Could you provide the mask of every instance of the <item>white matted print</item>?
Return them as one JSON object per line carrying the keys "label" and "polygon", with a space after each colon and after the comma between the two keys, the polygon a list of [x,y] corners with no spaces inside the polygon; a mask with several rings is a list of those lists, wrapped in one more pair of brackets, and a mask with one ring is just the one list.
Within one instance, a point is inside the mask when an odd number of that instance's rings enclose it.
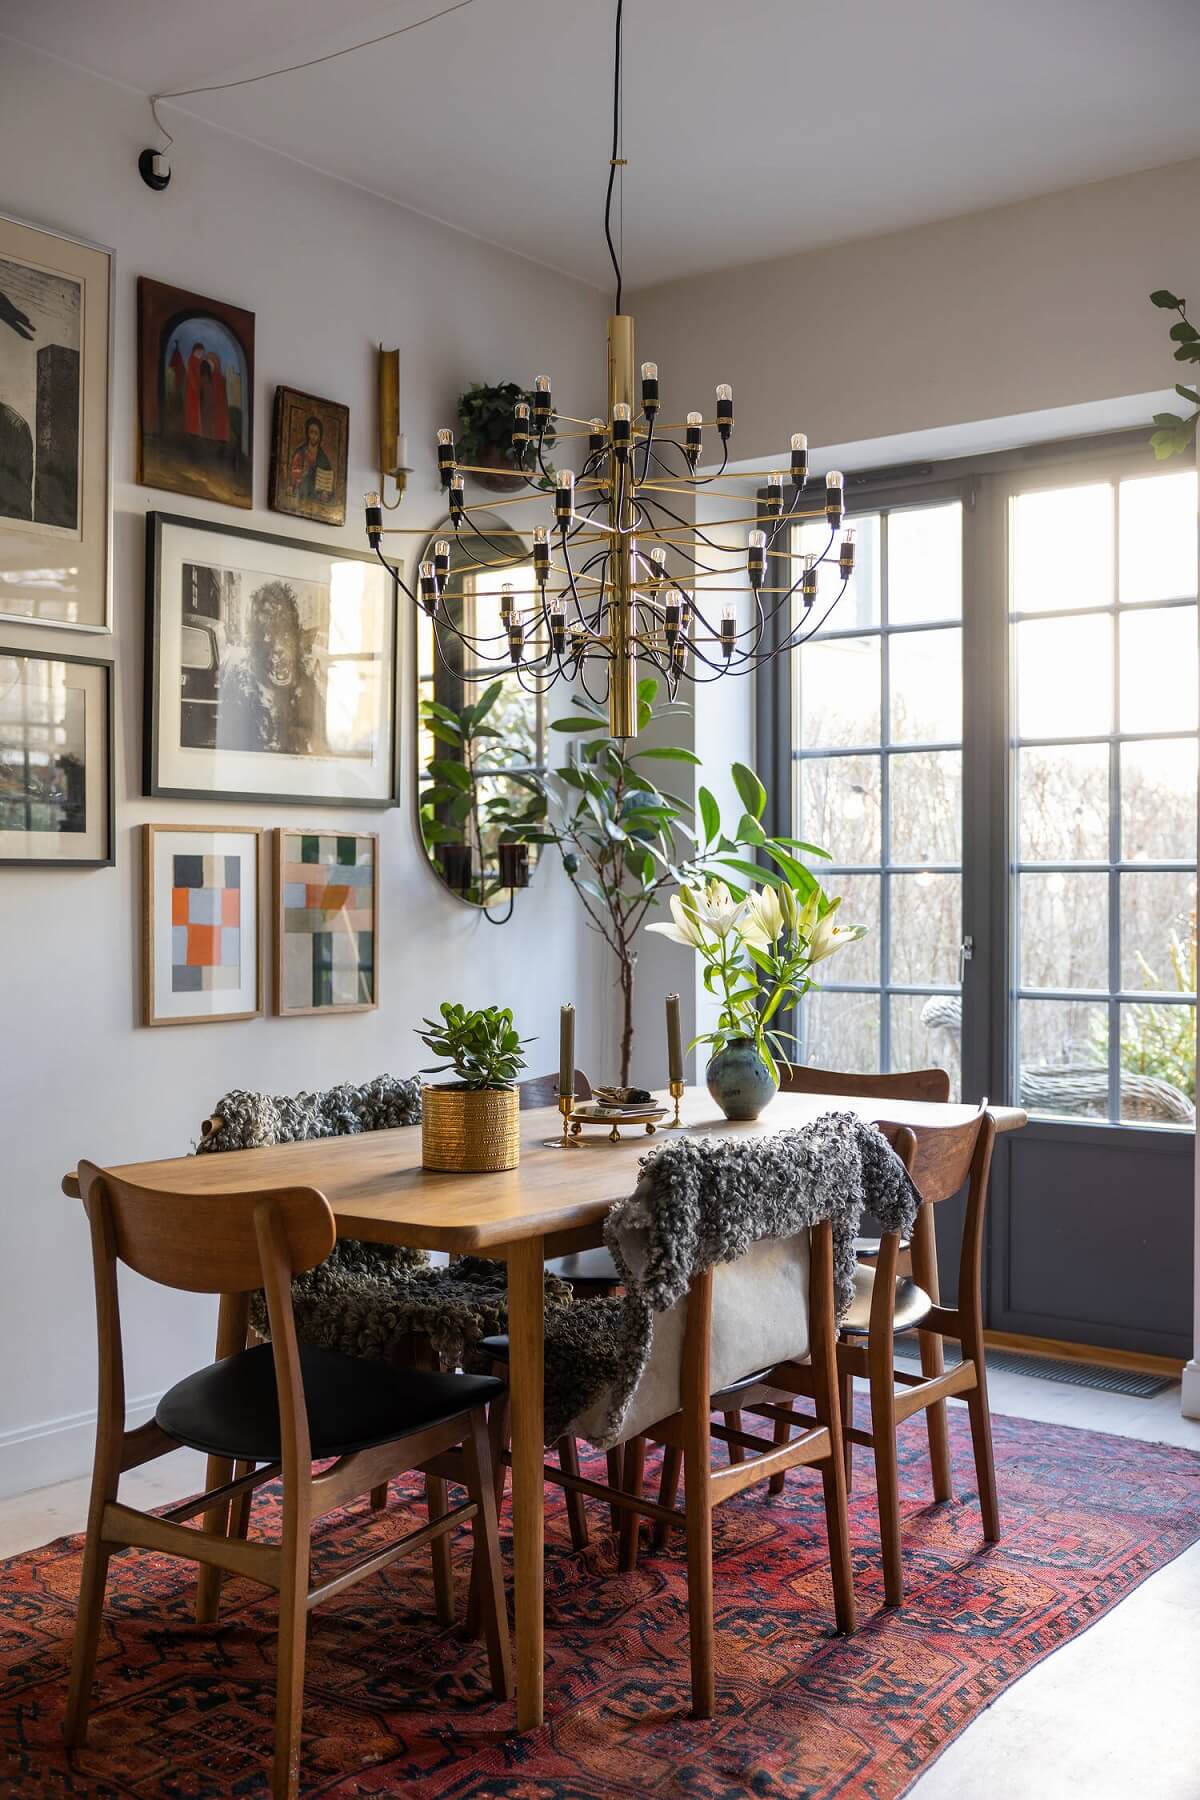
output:
{"label": "white matted print", "polygon": [[109,629],[110,477],[109,426],[113,257],[110,251],[0,215],[0,617],[100,631]]}
{"label": "white matted print", "polygon": [[106,662],[0,647],[0,863],[95,866],[113,863],[113,772],[112,665]]}
{"label": "white matted print", "polygon": [[390,574],[371,556],[177,516],[150,514],[147,544],[147,648],[150,703],[147,715],[145,790],[148,794],[327,802],[374,807],[395,805],[395,586]]}
{"label": "white matted print", "polygon": [[249,827],[177,827],[143,826],[144,942],[143,952],[144,1024],[151,1025],[194,1023],[255,1017],[261,1011],[260,868],[261,830]]}

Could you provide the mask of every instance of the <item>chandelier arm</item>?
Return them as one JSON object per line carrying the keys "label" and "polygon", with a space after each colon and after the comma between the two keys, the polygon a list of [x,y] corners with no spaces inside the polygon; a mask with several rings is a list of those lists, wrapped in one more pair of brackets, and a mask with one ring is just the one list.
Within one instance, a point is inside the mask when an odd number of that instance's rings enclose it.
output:
{"label": "chandelier arm", "polygon": [[[731,554],[727,547],[716,543],[696,526],[688,521],[663,502],[659,500],[647,500],[643,503],[653,511],[661,511],[694,536],[702,543],[719,554]],[[716,569],[705,569],[706,573],[721,573]],[[694,561],[697,567],[703,567],[697,560],[689,556],[689,560]]]}

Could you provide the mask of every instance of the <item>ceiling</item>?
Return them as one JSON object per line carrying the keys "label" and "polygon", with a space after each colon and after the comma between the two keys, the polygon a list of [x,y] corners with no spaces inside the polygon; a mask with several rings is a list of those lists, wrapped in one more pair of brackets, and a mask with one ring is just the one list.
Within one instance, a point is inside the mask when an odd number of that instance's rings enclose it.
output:
{"label": "ceiling", "polygon": [[[1200,154],[1200,6],[1189,0],[630,0],[625,7],[624,263],[629,287],[887,231]],[[179,158],[187,155],[188,112],[596,285],[609,281],[601,218],[609,152],[613,0],[473,0],[453,13],[386,42],[300,72],[163,105]],[[15,38],[146,93],[239,78],[343,48],[433,13],[450,0],[340,0],[206,0],[199,7],[153,0],[0,0],[0,28]]]}

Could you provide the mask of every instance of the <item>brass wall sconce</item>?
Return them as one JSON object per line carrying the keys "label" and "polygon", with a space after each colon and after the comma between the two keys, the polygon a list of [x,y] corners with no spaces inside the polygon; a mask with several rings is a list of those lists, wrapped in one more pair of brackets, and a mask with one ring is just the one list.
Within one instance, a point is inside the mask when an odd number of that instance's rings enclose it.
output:
{"label": "brass wall sconce", "polygon": [[[386,350],[379,344],[378,360],[379,473],[381,505],[393,511],[403,499],[411,470],[407,462],[406,439],[400,428],[399,405],[399,350]],[[389,502],[387,498],[387,482],[389,477],[395,486],[395,499]]]}

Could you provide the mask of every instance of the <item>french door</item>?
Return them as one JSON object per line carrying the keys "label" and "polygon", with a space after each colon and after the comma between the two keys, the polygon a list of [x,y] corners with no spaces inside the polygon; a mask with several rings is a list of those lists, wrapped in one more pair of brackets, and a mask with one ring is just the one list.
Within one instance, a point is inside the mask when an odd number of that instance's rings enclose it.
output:
{"label": "french door", "polygon": [[[759,752],[777,783],[785,775],[778,739],[787,730],[791,829],[832,853],[822,875],[847,920],[868,925],[868,937],[821,968],[822,987],[801,1005],[796,1026],[802,1060],[855,1071],[946,1066],[957,1093],[1024,1104],[1031,1125],[1002,1146],[994,1178],[988,1262],[989,1323],[998,1330],[1176,1355],[1190,1353],[1192,1194],[1196,1053],[1197,625],[1197,475],[1177,464],[1156,468],[1142,440],[1085,456],[1041,451],[925,473],[923,481],[850,490],[860,550],[852,588],[813,640],[762,684]],[[809,549],[809,527],[797,528],[792,551]]]}

